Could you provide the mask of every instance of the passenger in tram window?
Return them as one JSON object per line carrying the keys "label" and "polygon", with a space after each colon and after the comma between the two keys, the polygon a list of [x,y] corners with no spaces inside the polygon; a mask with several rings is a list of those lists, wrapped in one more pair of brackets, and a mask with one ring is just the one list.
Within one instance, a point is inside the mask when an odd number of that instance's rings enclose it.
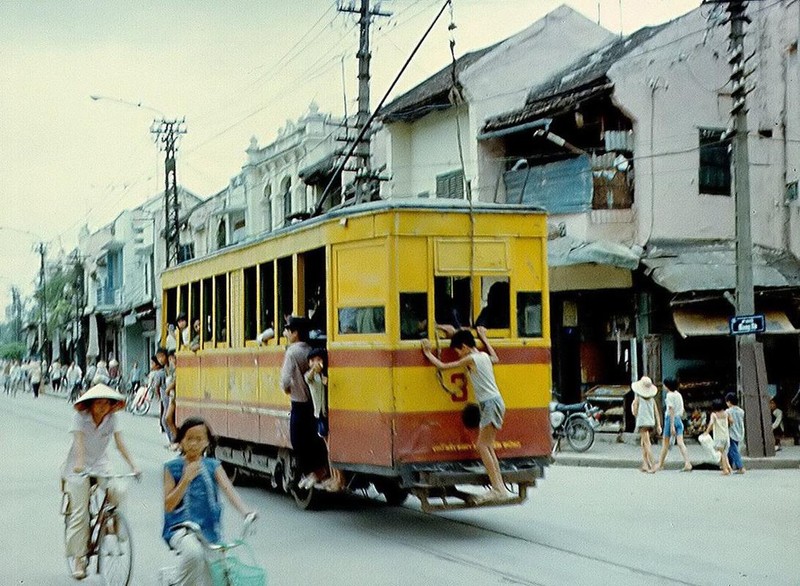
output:
{"label": "passenger in tram window", "polygon": [[190,333],[187,327],[188,325],[187,317],[186,313],[182,312],[178,314],[176,321],[177,326],[176,339],[178,348],[181,349],[190,345]]}
{"label": "passenger in tram window", "polygon": [[487,298],[487,304],[481,311],[475,323],[476,326],[482,326],[488,329],[504,329],[509,327],[510,313],[510,298],[509,283],[506,281],[497,281],[490,286]]}
{"label": "passenger in tram window", "polygon": [[426,339],[421,342],[424,356],[437,368],[443,370],[465,368],[472,385],[480,412],[479,432],[477,446],[479,454],[489,477],[492,487],[489,491],[473,499],[476,504],[509,500],[515,496],[507,490],[503,481],[498,459],[494,448],[497,431],[502,428],[505,411],[505,405],[495,379],[493,364],[499,362],[499,358],[486,337],[486,327],[477,327],[478,337],[485,347],[486,353],[477,349],[475,339],[469,330],[463,329],[454,333],[450,345],[458,356],[458,361],[443,363],[433,354],[430,341]]}
{"label": "passenger in tram window", "polygon": [[309,369],[308,356],[311,348],[307,342],[309,324],[308,319],[300,316],[289,316],[284,329],[284,335],[289,343],[282,366],[280,380],[281,389],[291,398],[290,429],[290,440],[297,459],[299,472],[302,476],[299,487],[308,488],[324,475],[325,461],[324,445],[317,433],[312,398],[304,376]]}
{"label": "passenger in tram window", "polygon": [[378,333],[383,333],[385,330],[385,321],[383,311],[383,307],[363,307],[357,309],[356,316],[356,331],[359,333],[371,334]]}
{"label": "passenger in tram window", "polygon": [[400,293],[401,302],[400,317],[401,340],[412,340],[424,338],[427,330],[427,321],[426,308],[427,298],[426,294],[406,293]]}
{"label": "passenger in tram window", "polygon": [[309,328],[310,338],[317,339],[326,336],[326,310],[321,284],[316,289],[312,296],[306,301],[306,307],[308,307]]}
{"label": "passenger in tram window", "polygon": [[357,331],[356,319],[357,313],[357,308],[347,307],[339,309],[339,333],[343,334],[350,333],[356,333]]}
{"label": "passenger in tram window", "polygon": [[178,342],[177,341],[176,329],[173,323],[168,324],[166,337],[165,346],[167,350],[176,350]]}
{"label": "passenger in tram window", "polygon": [[454,300],[450,295],[441,295],[436,297],[435,316],[436,323],[435,327],[443,333],[448,338],[452,338],[453,335],[464,327]]}
{"label": "passenger in tram window", "polygon": [[201,333],[202,325],[200,319],[195,319],[193,323],[192,330],[192,336],[189,345],[190,351],[196,352],[200,349],[201,343]]}

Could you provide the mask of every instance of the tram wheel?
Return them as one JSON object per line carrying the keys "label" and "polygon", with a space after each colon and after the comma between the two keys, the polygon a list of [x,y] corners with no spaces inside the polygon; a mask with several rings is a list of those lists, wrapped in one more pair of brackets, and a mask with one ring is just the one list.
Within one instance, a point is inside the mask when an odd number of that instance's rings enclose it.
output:
{"label": "tram wheel", "polygon": [[298,508],[302,510],[314,510],[316,506],[319,496],[319,492],[312,487],[308,489],[302,489],[294,485],[291,490],[292,495]]}

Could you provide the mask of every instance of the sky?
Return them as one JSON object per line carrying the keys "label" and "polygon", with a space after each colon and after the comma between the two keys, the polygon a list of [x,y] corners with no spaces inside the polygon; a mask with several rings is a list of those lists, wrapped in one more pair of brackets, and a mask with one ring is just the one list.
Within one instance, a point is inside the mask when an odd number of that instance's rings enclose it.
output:
{"label": "sky", "polygon": [[[49,258],[74,249],[82,225],[93,231],[113,220],[122,210],[135,207],[164,189],[163,160],[149,129],[154,118],[185,118],[186,133],[177,152],[177,182],[205,198],[223,189],[245,162],[245,150],[254,135],[262,146],[270,143],[287,120],[297,120],[314,100],[322,111],[339,116],[356,111],[358,30],[356,16],[337,12],[335,0],[239,0],[230,3],[213,0],[0,0],[0,321],[14,284],[27,296],[33,291],[39,264],[36,242],[45,242]],[[511,36],[564,3],[615,33],[629,34],[640,27],[665,22],[698,6],[701,0],[452,0],[457,56]],[[444,0],[384,0],[379,7],[393,16],[375,19],[372,37],[372,106],[376,105],[442,5]],[[398,96],[449,63],[449,10],[445,12],[391,95]]]}

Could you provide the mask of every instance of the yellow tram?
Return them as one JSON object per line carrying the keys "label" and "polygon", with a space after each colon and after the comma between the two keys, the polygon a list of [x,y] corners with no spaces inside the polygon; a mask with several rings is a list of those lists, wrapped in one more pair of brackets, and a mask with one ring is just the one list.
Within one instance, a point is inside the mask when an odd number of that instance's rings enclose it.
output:
{"label": "yellow tram", "polygon": [[420,351],[421,338],[430,338],[448,360],[450,350],[437,325],[466,326],[474,323],[494,288],[502,294],[488,333],[500,359],[494,370],[507,407],[504,426],[497,436],[496,450],[505,482],[516,486],[518,497],[509,503],[521,503],[548,461],[551,445],[548,411],[550,396],[550,341],[546,256],[546,217],[544,212],[525,206],[416,201],[410,202],[374,202],[338,209],[163,272],[163,326],[184,311],[195,336],[194,351],[184,345],[178,352],[176,408],[179,421],[192,414],[206,418],[219,438],[216,455],[232,473],[242,468],[271,478],[273,487],[290,492],[303,508],[314,501],[314,490],[299,491],[297,473],[289,439],[289,398],[280,390],[279,377],[286,341],[281,335],[286,315],[310,316],[312,327],[310,345],[326,347],[329,359],[329,444],[332,464],[344,473],[350,487],[366,488],[371,484],[391,502],[400,503],[412,492],[427,511],[474,505],[465,486],[489,484],[474,447],[476,432],[465,427],[461,415],[471,396],[464,373],[451,371],[439,376]]}

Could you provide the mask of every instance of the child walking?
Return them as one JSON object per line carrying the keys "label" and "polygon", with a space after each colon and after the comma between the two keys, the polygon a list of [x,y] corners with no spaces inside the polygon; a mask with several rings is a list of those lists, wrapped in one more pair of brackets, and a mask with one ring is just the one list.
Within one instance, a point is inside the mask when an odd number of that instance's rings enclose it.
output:
{"label": "child walking", "polygon": [[430,341],[426,339],[421,342],[424,355],[433,365],[442,370],[461,368],[466,368],[467,374],[471,382],[480,411],[480,421],[477,448],[492,485],[491,489],[475,499],[475,503],[497,502],[511,499],[515,496],[507,490],[503,481],[494,447],[497,431],[502,428],[505,406],[494,376],[493,365],[499,362],[499,358],[486,337],[486,328],[480,326],[475,329],[487,352],[482,352],[477,349],[475,340],[470,330],[458,330],[452,335],[450,347],[458,354],[458,360],[446,363],[439,360],[432,352]]}
{"label": "child walking", "polygon": [[[106,451],[112,436],[119,452],[134,474],[140,474],[129,453],[117,426],[116,411],[125,407],[125,397],[102,383],[91,388],[75,402],[76,413],[70,430],[73,435],[72,445],[62,468],[62,489],[68,498],[65,540],[67,558],[71,558],[72,576],[76,579],[86,578],[87,561],[86,557],[89,534],[89,520],[90,478],[79,474],[84,472],[109,473],[109,463]],[[109,500],[120,507],[124,500],[124,488],[110,481],[106,487]]]}
{"label": "child walking", "polygon": [[730,445],[730,438],[729,427],[732,422],[730,415],[725,410],[725,404],[723,400],[719,399],[715,399],[712,403],[712,411],[706,433],[711,433],[714,441],[714,449],[720,453],[720,465],[723,475],[731,475],[731,468],[728,459],[728,453]]}
{"label": "child walking", "polygon": [[654,430],[658,434],[662,432],[660,418],[654,399],[658,389],[649,377],[643,376],[640,380],[632,383],[631,387],[635,394],[632,406],[632,412],[635,418],[636,428],[640,434],[640,441],[642,452],[642,472],[655,473],[657,469],[650,447],[651,443],[651,434]]}
{"label": "child walking", "polygon": [[738,404],[738,399],[736,393],[730,392],[725,397],[726,403],[728,407],[726,411],[731,422],[729,430],[730,440],[730,447],[728,451],[728,460],[731,467],[736,473],[741,474],[745,472],[745,470],[739,450],[739,445],[744,439],[745,428],[744,427],[744,411]]}
{"label": "child walking", "polygon": [[677,389],[678,385],[676,379],[665,379],[663,382],[663,387],[666,392],[665,401],[665,417],[663,429],[663,444],[656,470],[663,468],[669,448],[671,440],[674,439],[681,453],[684,463],[683,471],[691,471],[692,467],[684,441],[684,426],[683,422],[684,410],[684,402],[681,394]]}
{"label": "child walking", "polygon": [[193,533],[185,529],[176,529],[177,523],[194,522],[199,526],[205,538],[212,543],[218,543],[220,539],[221,506],[219,495],[220,488],[231,503],[243,516],[256,515],[254,511],[247,508],[222,468],[220,461],[204,456],[214,438],[207,423],[199,417],[190,417],[185,420],[177,431],[176,440],[180,447],[181,456],[165,463],[163,480],[164,492],[164,525],[162,535],[170,547],[179,555],[178,586],[210,586],[211,578],[202,545]]}

